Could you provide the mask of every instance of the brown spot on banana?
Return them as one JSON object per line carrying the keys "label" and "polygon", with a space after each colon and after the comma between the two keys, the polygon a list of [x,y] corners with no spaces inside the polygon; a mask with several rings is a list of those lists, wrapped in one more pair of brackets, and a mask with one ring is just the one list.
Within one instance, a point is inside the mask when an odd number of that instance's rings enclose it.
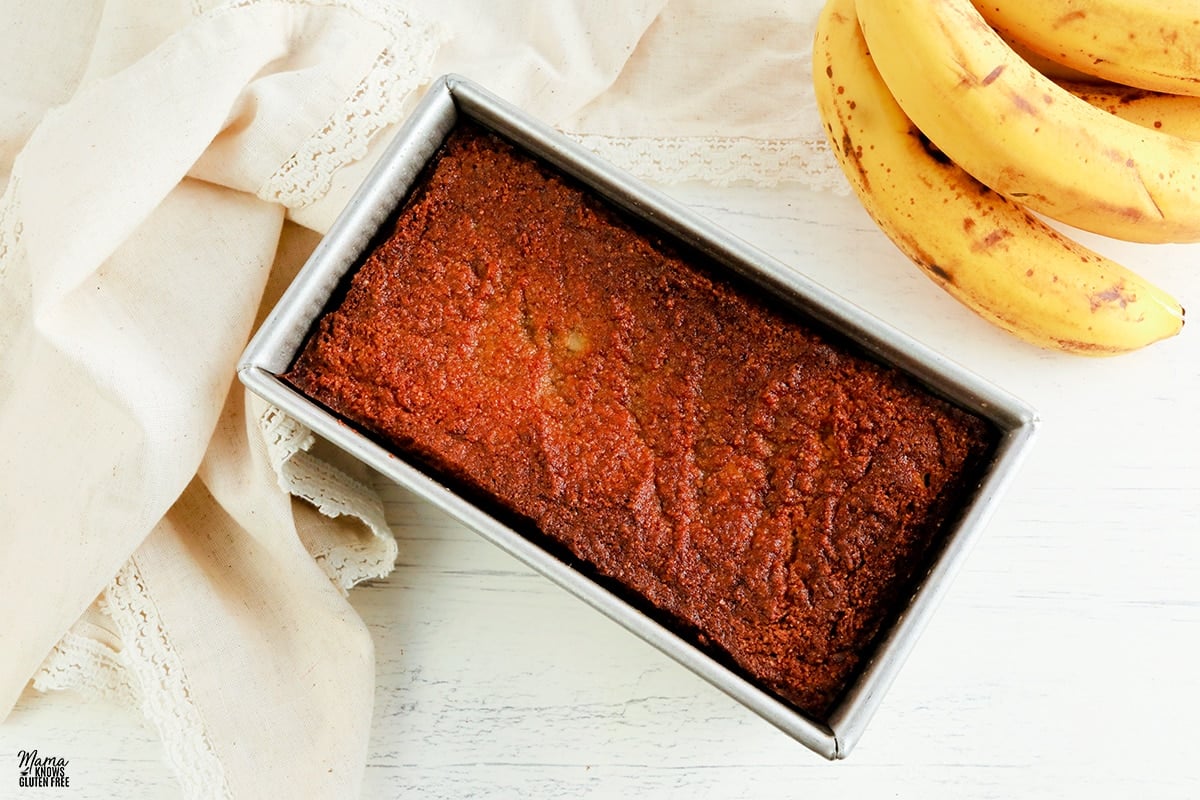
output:
{"label": "brown spot on banana", "polygon": [[1085,341],[1070,339],[1060,338],[1054,340],[1060,348],[1068,352],[1083,355],[1098,356],[1115,355],[1128,351],[1124,348]]}
{"label": "brown spot on banana", "polygon": [[1011,94],[1011,100],[1014,106],[1021,112],[1034,116],[1040,116],[1039,110],[1023,96],[1016,94]]}
{"label": "brown spot on banana", "polygon": [[1145,98],[1151,97],[1152,93],[1146,90],[1134,89],[1133,90],[1126,92],[1120,97],[1119,102],[1123,104],[1132,103]]}
{"label": "brown spot on banana", "polygon": [[923,260],[918,262],[934,279],[946,285],[950,286],[954,285],[954,279],[950,272],[933,262],[927,260]]}
{"label": "brown spot on banana", "polygon": [[954,276],[936,264],[932,264],[925,260],[925,269],[928,270],[942,282],[947,285],[954,285]]}
{"label": "brown spot on banana", "polygon": [[893,229],[895,243],[905,254],[935,282],[945,286],[952,286],[956,283],[954,277],[950,270],[938,264],[931,254],[927,251],[918,238],[906,233]]}
{"label": "brown spot on banana", "polygon": [[841,145],[843,154],[847,162],[852,164],[860,177],[864,189],[870,190],[870,182],[868,172],[862,161],[862,156],[863,152],[861,147],[856,145],[847,129],[843,133]]}
{"label": "brown spot on banana", "polygon": [[1126,293],[1124,283],[1119,282],[1109,288],[1089,295],[1089,301],[1092,312],[1096,312],[1107,306],[1116,305],[1122,308],[1126,308],[1130,302],[1136,302],[1136,295],[1131,296]]}
{"label": "brown spot on banana", "polygon": [[1085,10],[1076,10],[1060,16],[1052,24],[1054,28],[1058,28],[1073,22],[1086,18],[1087,14]]}
{"label": "brown spot on banana", "polygon": [[981,252],[989,250],[1002,241],[1013,236],[1011,231],[1004,229],[997,229],[990,232],[980,240],[973,242],[971,248],[973,252]]}
{"label": "brown spot on banana", "polygon": [[1109,206],[1117,215],[1135,222],[1137,222],[1147,218],[1147,216],[1142,210],[1131,207],[1119,207],[1113,208]]}

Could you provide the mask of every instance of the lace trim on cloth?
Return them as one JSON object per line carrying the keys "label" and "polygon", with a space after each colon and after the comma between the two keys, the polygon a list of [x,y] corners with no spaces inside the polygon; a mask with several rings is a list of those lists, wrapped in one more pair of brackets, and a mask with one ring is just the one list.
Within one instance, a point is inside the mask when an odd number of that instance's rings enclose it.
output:
{"label": "lace trim on cloth", "polygon": [[126,707],[139,707],[140,701],[138,689],[132,682],[127,666],[120,651],[106,645],[95,638],[68,631],[56,645],[33,677],[33,686],[37,691],[74,690],[87,695],[97,696]]}
{"label": "lace trim on cloth", "polygon": [[819,191],[849,192],[849,186],[825,138],[757,139],[742,137],[680,137],[674,138],[622,137],[566,132],[567,136],[602,158],[618,165],[647,182],[662,184],[674,184],[694,181],[723,186],[746,182],[756,186],[769,187],[790,183],[799,183]]}
{"label": "lace trim on cloth", "polygon": [[207,736],[206,729],[198,710],[192,702],[185,672],[138,571],[135,560],[131,559],[122,568],[106,591],[102,608],[110,616],[125,647],[121,661],[137,687],[140,707],[145,717],[157,729],[170,764],[187,798],[232,798],[223,768]]}
{"label": "lace trim on cloth", "polygon": [[[352,4],[363,16],[383,29],[392,43],[380,52],[368,73],[361,79],[341,108],[331,115],[322,129],[312,136],[269,178],[256,194],[262,199],[295,209],[309,204],[320,198],[330,187],[334,173],[341,167],[364,156],[370,141],[380,130],[400,119],[411,93],[429,78],[428,72],[436,53],[447,34],[435,24],[416,20],[393,3],[360,1]],[[342,0],[325,0],[324,4],[340,7],[348,5]]]}
{"label": "lace trim on cloth", "polygon": [[319,544],[309,550],[333,583],[345,592],[364,580],[384,577],[391,571],[398,554],[398,546],[386,519],[382,500],[373,489],[340,470],[326,460],[309,452],[317,440],[309,429],[274,406],[269,406],[258,419],[266,441],[268,454],[282,489],[310,503],[328,517],[349,516],[363,523],[371,533],[370,539]]}

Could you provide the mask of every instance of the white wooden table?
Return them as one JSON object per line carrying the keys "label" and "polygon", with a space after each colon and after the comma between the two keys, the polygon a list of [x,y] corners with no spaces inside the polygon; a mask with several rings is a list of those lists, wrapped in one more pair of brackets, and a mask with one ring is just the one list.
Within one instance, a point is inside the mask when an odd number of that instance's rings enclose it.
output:
{"label": "white wooden table", "polygon": [[[394,574],[351,595],[377,640],[377,700],[364,798],[824,798],[1200,798],[1200,394],[1200,328],[1137,354],[1110,360],[1083,360],[1030,349],[974,318],[909,266],[851,198],[790,189],[682,187],[670,191],[767,251],[1034,404],[1043,418],[1042,432],[1026,464],[855,751],[842,763],[825,762],[557,587],[395,487],[383,487],[402,553]],[[131,712],[65,695],[26,697],[0,732],[0,797],[173,798],[180,794],[152,732]],[[1200,311],[1200,249],[1127,245],[1088,240],[1151,276]],[[71,790],[15,790],[15,751],[35,747],[71,758]]]}

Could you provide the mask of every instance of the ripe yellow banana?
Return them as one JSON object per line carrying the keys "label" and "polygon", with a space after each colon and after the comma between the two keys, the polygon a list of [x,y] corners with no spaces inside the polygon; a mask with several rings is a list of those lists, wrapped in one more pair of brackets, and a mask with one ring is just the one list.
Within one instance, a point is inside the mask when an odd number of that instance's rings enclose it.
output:
{"label": "ripe yellow banana", "polygon": [[1183,311],[1175,300],[1132,272],[1061,235],[1016,204],[987,189],[937,150],[905,115],[893,99],[872,62],[855,16],[854,0],[829,0],[819,17],[813,48],[814,90],[831,146],[862,204],[893,242],[939,285],[978,314],[1022,338],[1043,347],[1090,355],[1110,355],[1133,350],[1179,332]]}
{"label": "ripe yellow banana", "polygon": [[1081,82],[1058,80],[1059,85],[1086,102],[1111,114],[1150,129],[1157,130],[1185,139],[1200,140],[1200,96],[1179,95],[1158,92],[1105,82]]}
{"label": "ripe yellow banana", "polygon": [[1176,94],[1200,95],[1200,9],[1195,2],[1176,0],[979,0],[976,4],[983,17],[1005,37],[1050,60],[1117,83]]}
{"label": "ripe yellow banana", "polygon": [[989,187],[1063,223],[1116,238],[1143,242],[1200,241],[1200,144],[1119,119],[1073,96],[1021,59],[985,21],[968,0],[857,0],[858,17],[878,69],[905,113],[953,160]]}

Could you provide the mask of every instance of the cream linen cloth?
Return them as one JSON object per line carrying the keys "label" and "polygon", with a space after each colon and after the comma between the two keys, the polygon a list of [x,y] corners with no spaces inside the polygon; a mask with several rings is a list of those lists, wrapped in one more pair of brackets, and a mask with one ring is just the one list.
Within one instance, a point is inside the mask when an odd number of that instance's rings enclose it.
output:
{"label": "cream linen cloth", "polygon": [[311,433],[239,388],[233,368],[254,326],[332,221],[424,86],[443,71],[462,72],[650,180],[805,180],[815,185],[837,185],[808,90],[808,48],[817,2],[690,0],[533,1],[207,0],[19,0],[0,4],[0,433],[0,605],[8,614],[0,633],[0,714],[27,689],[75,688],[137,705],[158,730],[186,797],[354,797],[361,784],[374,691],[373,644],[345,595],[356,582],[388,573],[397,550],[367,476],[313,440]]}

